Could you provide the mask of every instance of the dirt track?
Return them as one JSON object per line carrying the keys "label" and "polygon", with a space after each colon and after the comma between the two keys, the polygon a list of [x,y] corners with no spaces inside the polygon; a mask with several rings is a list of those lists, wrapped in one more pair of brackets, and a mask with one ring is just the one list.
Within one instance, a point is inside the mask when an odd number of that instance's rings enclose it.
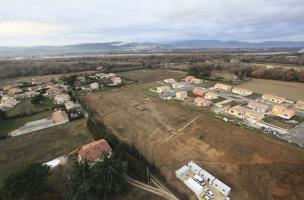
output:
{"label": "dirt track", "polygon": [[[263,135],[258,135],[247,130],[195,111],[172,102],[170,103],[150,98],[129,89],[122,88],[86,96],[85,100],[97,111],[99,119],[106,123],[118,137],[135,146],[149,160],[157,164],[166,178],[168,183],[189,195],[189,199],[194,199],[194,195],[175,177],[174,171],[192,159],[209,171],[232,188],[231,199],[256,199],[304,199],[304,151],[279,141]],[[178,134],[174,133],[184,127]]]}

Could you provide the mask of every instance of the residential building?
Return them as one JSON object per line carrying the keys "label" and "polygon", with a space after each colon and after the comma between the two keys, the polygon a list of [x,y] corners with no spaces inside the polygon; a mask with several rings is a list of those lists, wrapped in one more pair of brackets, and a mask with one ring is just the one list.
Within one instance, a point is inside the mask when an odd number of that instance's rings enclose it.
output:
{"label": "residential building", "polygon": [[55,95],[54,100],[56,104],[64,104],[68,101],[70,100],[70,96],[68,94],[60,93],[62,94]]}
{"label": "residential building", "polygon": [[7,92],[11,89],[15,88],[15,86],[13,85],[6,85],[2,87],[3,91],[6,92]]}
{"label": "residential building", "polygon": [[51,116],[51,120],[55,123],[65,123],[69,121],[69,119],[66,113],[66,112],[59,110],[54,112],[53,112]]}
{"label": "residential building", "polygon": [[173,89],[181,89],[185,87],[186,86],[182,83],[175,82],[177,83],[173,83],[171,84]]}
{"label": "residential building", "polygon": [[159,86],[158,88],[157,86],[157,91],[158,93],[169,92],[170,91],[170,87],[168,86]]}
{"label": "residential building", "polygon": [[295,103],[295,108],[300,109],[304,109],[304,101],[297,101],[296,105]]}
{"label": "residential building", "polygon": [[176,177],[183,181],[183,177],[184,177],[189,173],[190,169],[187,165],[185,165],[179,169],[175,172]]}
{"label": "residential building", "polygon": [[3,96],[1,99],[0,108],[2,110],[7,110],[14,107],[18,102],[14,97]]}
{"label": "residential building", "polygon": [[242,119],[259,120],[263,119],[264,118],[264,114],[260,112],[257,112],[248,108],[241,106],[238,105],[231,108],[230,108],[229,112],[230,114]]}
{"label": "residential building", "polygon": [[271,106],[266,105],[266,104],[255,101],[251,101],[247,104],[247,108],[248,107],[258,112],[267,113],[269,111],[270,107]]}
{"label": "residential building", "polygon": [[214,88],[217,90],[221,90],[226,92],[230,92],[232,88],[231,86],[224,84],[219,83],[215,84]]}
{"label": "residential building", "polygon": [[188,179],[184,181],[184,184],[192,191],[198,196],[203,193],[204,190],[202,185],[201,185],[192,178],[188,178]]}
{"label": "residential building", "polygon": [[192,78],[191,81],[191,83],[195,84],[199,84],[203,82],[203,80],[202,79]]}
{"label": "residential building", "polygon": [[13,95],[22,93],[22,90],[18,88],[13,88],[7,91],[9,92],[6,92],[10,95]]}
{"label": "residential building", "polygon": [[290,119],[295,115],[295,111],[287,108],[286,106],[276,105],[274,105],[272,109],[272,115],[280,117],[284,119],[290,120],[288,119]]}
{"label": "residential building", "polygon": [[194,103],[198,106],[209,107],[212,105],[212,102],[208,100],[201,97],[197,97],[194,99]]}
{"label": "residential building", "polygon": [[232,89],[232,93],[237,94],[243,96],[248,96],[253,94],[253,92],[252,91],[245,88],[235,87]]}
{"label": "residential building", "polygon": [[166,79],[165,78],[164,83],[171,84],[176,83],[176,80],[172,78],[168,79]]}
{"label": "residential building", "polygon": [[68,101],[65,103],[65,107],[67,111],[70,111],[71,110],[80,108],[80,105],[75,103],[72,101]]}
{"label": "residential building", "polygon": [[60,89],[56,86],[54,86],[50,87],[50,88],[46,90],[46,95],[49,96],[53,96],[57,95],[61,93]]}
{"label": "residential building", "polygon": [[109,156],[111,156],[112,152],[112,148],[111,147],[106,140],[102,139],[101,140],[95,141],[86,145],[82,146],[78,153],[78,157],[79,161],[83,161],[87,160],[88,161],[92,161],[99,160],[102,153],[106,153]]}
{"label": "residential building", "polygon": [[93,90],[95,90],[99,88],[99,83],[95,82],[90,84],[90,88]]}
{"label": "residential building", "polygon": [[119,77],[114,77],[110,79],[112,80],[110,81],[112,81],[114,85],[117,85],[122,83],[122,79]]}
{"label": "residential building", "polygon": [[192,91],[192,93],[198,96],[203,97],[205,96],[205,91],[201,88],[194,88]]}
{"label": "residential building", "polygon": [[223,195],[228,196],[229,196],[231,189],[230,187],[229,187],[225,184],[219,180],[217,179],[215,179],[212,184],[212,185],[220,191]]}
{"label": "residential building", "polygon": [[218,97],[218,94],[210,92],[207,92],[204,97],[206,99],[211,100],[218,99],[219,95]]}
{"label": "residential building", "polygon": [[185,81],[190,82],[191,82],[192,79],[196,77],[192,76],[186,76],[185,79]]}
{"label": "residential building", "polygon": [[176,94],[176,99],[181,100],[185,100],[183,99],[187,98],[187,92],[185,91],[177,91]]}
{"label": "residential building", "polygon": [[284,102],[285,102],[286,99],[283,97],[273,95],[267,94],[263,94],[262,99],[266,101],[268,101],[274,103],[280,104]]}

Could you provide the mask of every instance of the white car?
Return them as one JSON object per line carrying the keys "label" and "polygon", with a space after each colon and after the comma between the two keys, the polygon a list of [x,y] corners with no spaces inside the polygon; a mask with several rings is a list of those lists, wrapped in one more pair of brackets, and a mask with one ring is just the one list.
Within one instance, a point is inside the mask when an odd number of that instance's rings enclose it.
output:
{"label": "white car", "polygon": [[203,186],[205,185],[205,180],[201,177],[197,175],[196,174],[193,178],[196,182]]}
{"label": "white car", "polygon": [[206,189],[208,190],[205,190],[205,192],[210,198],[214,198],[215,197],[214,193],[210,190]]}

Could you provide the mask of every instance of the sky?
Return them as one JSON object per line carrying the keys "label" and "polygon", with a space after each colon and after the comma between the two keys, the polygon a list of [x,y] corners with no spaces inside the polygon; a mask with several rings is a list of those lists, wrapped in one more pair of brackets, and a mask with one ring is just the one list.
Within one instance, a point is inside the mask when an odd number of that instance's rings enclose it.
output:
{"label": "sky", "polygon": [[304,40],[304,0],[25,0],[0,0],[0,46],[25,46],[48,45],[59,45],[83,43],[104,42],[120,41],[125,42],[162,42],[198,39],[234,40],[256,42],[273,40],[282,41],[295,41]]}

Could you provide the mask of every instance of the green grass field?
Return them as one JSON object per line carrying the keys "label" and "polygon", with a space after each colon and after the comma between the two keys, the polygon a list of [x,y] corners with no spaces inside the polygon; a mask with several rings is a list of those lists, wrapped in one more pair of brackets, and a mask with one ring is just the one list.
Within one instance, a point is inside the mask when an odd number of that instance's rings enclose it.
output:
{"label": "green grass field", "polygon": [[155,93],[156,92],[152,92],[148,89],[156,89],[156,87],[161,86],[162,86],[162,85],[156,82],[152,82],[154,83],[146,83],[142,84],[141,82],[141,84],[135,83],[137,84],[133,84],[126,86],[128,88],[135,91],[136,92],[138,92],[150,97],[154,97],[159,99],[159,94]]}
{"label": "green grass field", "polygon": [[34,132],[20,136],[3,140],[0,140],[0,183],[2,183],[3,179],[9,172],[13,170],[19,166],[33,162],[46,162],[51,160],[55,158],[68,153],[76,149],[84,144],[91,142],[92,138],[90,133],[86,126],[86,119],[81,119],[75,121]]}

